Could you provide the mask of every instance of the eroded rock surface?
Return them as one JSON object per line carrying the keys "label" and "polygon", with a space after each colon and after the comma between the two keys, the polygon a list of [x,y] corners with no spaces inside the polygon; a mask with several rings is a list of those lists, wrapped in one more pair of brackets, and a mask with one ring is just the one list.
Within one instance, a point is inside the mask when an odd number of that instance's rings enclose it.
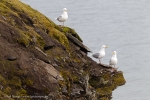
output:
{"label": "eroded rock surface", "polygon": [[[5,100],[16,100],[15,96],[19,96],[19,100],[37,100],[37,98],[31,97],[32,96],[38,97],[39,100],[110,100],[112,97],[112,91],[117,87],[125,84],[125,80],[121,71],[117,71],[117,69],[113,69],[107,65],[103,64],[103,65],[98,64],[91,59],[87,56],[87,52],[90,52],[89,48],[83,44],[81,39],[77,33],[73,29],[66,27],[61,27],[53,22],[42,14],[17,0],[1,0],[0,3],[1,12],[0,13],[0,99]],[[43,96],[42,98],[37,96]]]}

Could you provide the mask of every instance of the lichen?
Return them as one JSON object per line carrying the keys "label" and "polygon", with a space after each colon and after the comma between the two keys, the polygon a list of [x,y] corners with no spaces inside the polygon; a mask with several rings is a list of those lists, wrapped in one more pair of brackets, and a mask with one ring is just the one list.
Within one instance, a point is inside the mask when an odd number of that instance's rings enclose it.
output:
{"label": "lichen", "polygon": [[96,89],[96,91],[99,96],[102,100],[110,100],[106,98],[109,96],[111,96],[113,90],[119,86],[125,84],[125,80],[122,73],[120,72],[114,73],[116,74],[110,73],[109,72],[104,74],[101,76],[90,77],[92,78],[89,80],[89,84]]}
{"label": "lichen", "polygon": [[[14,45],[16,43],[16,47],[20,49],[19,45],[18,47],[18,43],[28,48],[24,48],[24,50],[28,51],[31,53],[30,51],[33,46],[41,47],[40,48],[45,54],[46,52],[46,56],[51,62],[51,64],[55,63],[59,65],[56,68],[60,73],[64,80],[59,81],[59,87],[60,94],[63,87],[66,87],[68,94],[66,94],[66,98],[70,99],[69,95],[70,96],[72,91],[72,87],[75,85],[79,85],[84,88],[85,83],[81,81],[85,81],[84,79],[87,74],[89,74],[89,70],[92,68],[89,65],[91,61],[90,59],[89,59],[78,50],[77,51],[78,47],[75,47],[73,43],[69,43],[71,42],[67,37],[67,33],[70,34],[82,42],[82,40],[79,36],[75,31],[75,30],[68,27],[61,27],[57,25],[48,18],[43,15],[36,10],[33,9],[29,6],[22,3],[18,0],[1,0],[0,3],[0,15],[4,23],[9,24],[12,30],[14,29],[15,31],[14,35],[13,41]],[[9,61],[5,59],[4,60],[3,54],[0,54],[1,58],[0,63],[1,70],[0,71],[0,96],[5,94],[10,95],[18,95],[23,96],[28,94],[28,89],[33,86],[33,81],[35,84],[35,81],[33,77],[28,77],[34,75],[34,73],[33,73],[28,76],[25,70],[27,69],[21,70],[18,66],[20,62],[18,60],[21,56],[15,61]],[[125,80],[122,73],[118,72],[114,73],[106,72],[99,76],[90,76],[89,85],[90,89],[95,89],[96,91],[96,96],[102,100],[109,100],[113,90],[118,86],[125,84]],[[46,51],[44,51],[45,41],[39,33],[38,35],[38,30],[39,32],[41,31],[50,36],[50,37],[54,40],[49,42],[57,43],[55,45],[55,46],[50,49]],[[49,94],[49,92],[48,88],[43,88],[43,93]],[[85,64],[83,64],[83,59],[90,61]],[[26,98],[21,98],[18,100],[26,100]],[[44,85],[45,80],[40,80]],[[32,42],[35,42],[36,45],[31,45]],[[36,59],[36,57],[34,58],[32,54],[31,57],[32,58]],[[36,41],[33,40],[33,38],[36,38]],[[93,63],[96,67],[95,63]],[[26,88],[27,86],[28,88],[27,90]],[[5,51],[9,52],[8,50]],[[6,99],[1,99],[4,100]]]}
{"label": "lichen", "polygon": [[68,27],[63,27],[62,29],[58,29],[64,33],[68,33],[77,38],[78,40],[82,42],[82,40],[79,35],[75,32],[75,30]]}

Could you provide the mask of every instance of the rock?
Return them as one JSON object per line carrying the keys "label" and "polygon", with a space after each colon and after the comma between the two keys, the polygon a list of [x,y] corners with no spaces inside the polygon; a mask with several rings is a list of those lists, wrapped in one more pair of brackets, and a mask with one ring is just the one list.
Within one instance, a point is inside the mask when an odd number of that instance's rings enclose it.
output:
{"label": "rock", "polygon": [[62,76],[60,74],[52,65],[48,65],[48,63],[45,67],[45,69],[46,69],[48,74],[52,76],[57,80],[59,81],[60,80],[64,80]]}
{"label": "rock", "polygon": [[87,52],[91,52],[91,50],[86,46],[81,43],[83,42],[81,42],[76,38],[70,34],[68,33],[66,33],[67,38],[75,44],[80,47],[80,51],[81,50],[87,53]]}
{"label": "rock", "polygon": [[6,57],[8,59],[6,60],[13,61],[17,60],[17,57],[9,55]]}
{"label": "rock", "polygon": [[32,53],[33,53],[35,57],[49,64],[52,62],[48,59],[46,52],[45,54],[40,48],[37,47],[32,48],[30,49]]}
{"label": "rock", "polygon": [[43,54],[43,55],[47,56],[47,54],[43,52],[40,48],[36,47],[34,48]]}
{"label": "rock", "polygon": [[[54,47],[55,46],[55,42],[54,44],[53,39],[51,39],[51,37],[46,33],[39,28],[37,27],[35,27],[35,31],[41,36],[42,36],[43,40],[44,38],[45,43],[44,50],[48,50]],[[52,41],[51,42],[51,40],[52,40]]]}
{"label": "rock", "polygon": [[55,46],[48,45],[46,46],[44,46],[44,50],[48,50],[53,48]]}
{"label": "rock", "polygon": [[62,92],[63,94],[67,94],[68,93],[67,88],[68,87],[64,86],[62,88]]}
{"label": "rock", "polygon": [[[117,71],[117,69],[114,69],[108,65],[102,64],[98,64],[91,59],[87,56],[87,52],[90,52],[90,49],[83,44],[82,41],[76,32],[72,29],[64,26],[61,30],[58,25],[57,25],[38,11],[33,9],[29,6],[22,3],[18,0],[1,0],[1,8],[2,12],[0,12],[0,83],[1,95],[17,95],[15,94],[30,96],[41,96],[46,95],[46,98],[42,99],[53,100],[110,100],[112,95],[112,91],[121,85],[125,84],[125,80],[121,71]],[[35,45],[29,45],[30,43]]]}
{"label": "rock", "polygon": [[72,90],[71,95],[77,97],[81,94],[82,91],[83,93],[84,89],[83,88],[76,84],[74,84],[72,88]]}

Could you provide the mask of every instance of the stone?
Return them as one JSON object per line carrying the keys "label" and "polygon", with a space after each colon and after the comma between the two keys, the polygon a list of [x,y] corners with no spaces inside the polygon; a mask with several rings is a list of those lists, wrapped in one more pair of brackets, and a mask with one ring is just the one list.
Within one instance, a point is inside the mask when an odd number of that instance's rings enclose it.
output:
{"label": "stone", "polygon": [[70,34],[68,33],[66,33],[67,38],[71,41],[76,45],[80,47],[80,50],[85,52],[88,53],[86,52],[91,52],[91,50],[81,42],[76,38]]}
{"label": "stone", "polygon": [[17,60],[17,57],[9,55],[6,57],[8,59],[6,60],[13,61]]}

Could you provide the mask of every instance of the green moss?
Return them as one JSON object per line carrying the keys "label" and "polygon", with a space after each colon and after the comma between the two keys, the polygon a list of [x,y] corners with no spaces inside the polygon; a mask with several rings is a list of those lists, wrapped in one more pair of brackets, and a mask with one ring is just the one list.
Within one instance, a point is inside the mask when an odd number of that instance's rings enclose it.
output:
{"label": "green moss", "polygon": [[[25,27],[29,30],[23,34],[26,35],[28,37],[29,37],[30,42],[33,42],[32,38],[33,40],[33,37],[36,38],[36,42],[35,40],[36,43],[35,44],[39,45],[39,46],[42,50],[45,45],[45,42],[43,38],[38,34],[37,34],[33,28],[28,26]],[[22,31],[22,33],[23,33],[23,32]]]}
{"label": "green moss", "polygon": [[96,92],[100,95],[102,96],[109,95],[112,93],[112,90],[107,87],[103,87],[105,88],[100,88],[96,89]]}
{"label": "green moss", "polygon": [[108,94],[109,96],[111,95],[113,90],[118,86],[125,84],[125,80],[122,73],[118,72],[117,72],[113,75],[113,77],[111,73],[105,73],[101,76],[96,77],[95,75],[95,77],[93,76],[90,78],[89,83],[91,86],[95,88],[97,93],[101,99],[99,100],[109,100],[108,98]]}
{"label": "green moss", "polygon": [[19,91],[20,93],[26,95],[27,93],[28,92],[24,89],[22,87]]}
{"label": "green moss", "polygon": [[10,14],[13,14],[18,15],[16,13],[12,11],[9,7],[8,8],[6,4],[5,6],[6,2],[0,2],[0,14],[7,16]]}
{"label": "green moss", "polygon": [[100,78],[92,76],[89,81],[89,84],[93,87],[97,87],[99,85],[100,79]]}
{"label": "green moss", "polygon": [[[29,40],[31,40],[29,34],[33,33],[37,33],[32,28],[32,32],[30,31],[31,27],[30,25],[26,24],[23,26],[27,28],[30,33],[27,35],[24,33],[28,33],[27,31],[23,30],[22,29],[18,23],[15,23],[13,18],[11,17],[12,15],[16,17],[22,24],[28,22],[28,20],[24,18],[21,18],[20,15],[22,13],[27,15],[25,16],[32,20],[34,26],[38,27],[42,30],[49,34],[52,37],[62,44],[68,49],[69,49],[69,43],[67,38],[64,33],[69,33],[71,34],[79,40],[82,41],[81,39],[76,32],[72,29],[67,27],[63,27],[63,29],[62,29],[59,27],[53,22],[42,14],[37,11],[33,9],[29,6],[24,4],[17,0],[12,0],[14,1],[8,0],[7,1],[3,1],[0,5],[1,5],[3,11],[1,12],[0,13],[2,13],[14,27],[18,28],[20,32],[20,37],[17,39],[19,43],[25,46],[28,46],[29,44]],[[37,35],[34,34],[35,37],[37,37],[38,46],[39,44],[41,47],[45,45],[45,41],[43,41],[43,39]],[[7,15],[4,14],[6,13]],[[24,21],[26,22],[23,22]]]}
{"label": "green moss", "polygon": [[80,41],[83,42],[82,40],[79,36],[75,31],[75,30],[68,27],[63,27],[62,29],[58,29],[61,31],[65,33],[68,33],[75,37]]}
{"label": "green moss", "polygon": [[8,95],[13,95],[11,94],[16,95],[18,95],[16,94],[21,95],[26,95],[27,91],[22,88],[22,83],[21,79],[24,74],[22,70],[21,70],[16,67],[15,68],[16,62],[12,62],[5,60],[1,60],[0,63],[1,69],[6,73],[8,74],[4,75],[5,76],[4,78],[1,74],[0,77],[0,82],[2,83],[0,83],[3,87],[3,92]]}
{"label": "green moss", "polygon": [[27,35],[25,35],[25,33],[23,31],[19,30],[20,35],[17,39],[18,43],[19,43],[26,47],[29,45],[30,41],[30,37]]}
{"label": "green moss", "polygon": [[29,86],[33,85],[33,81],[29,78],[27,78],[23,80],[23,82],[24,84]]}
{"label": "green moss", "polygon": [[4,89],[4,93],[8,95],[11,95],[11,90],[13,90],[9,87],[7,87]]}
{"label": "green moss", "polygon": [[72,84],[78,82],[79,82],[79,76],[76,75],[72,73],[68,70],[61,70],[60,73],[64,79],[63,81],[59,81],[60,88],[61,87],[62,87],[66,86],[69,94],[70,93],[71,93]]}
{"label": "green moss", "polygon": [[66,47],[68,48],[69,44],[67,37],[62,33],[59,31],[53,28],[51,29],[50,30],[49,35],[57,40]]}
{"label": "green moss", "polygon": [[40,45],[40,46],[42,50],[45,45],[45,42],[43,38],[41,36],[37,36],[37,44]]}
{"label": "green moss", "polygon": [[6,81],[4,77],[0,75],[0,85],[4,85],[2,86],[6,85]]}
{"label": "green moss", "polygon": [[69,80],[73,82],[78,82],[79,80],[79,76],[70,72],[71,71],[65,71],[67,70],[63,71],[64,70],[60,71],[60,73],[63,77],[63,78],[67,80],[67,79],[71,79]]}
{"label": "green moss", "polygon": [[21,85],[22,83],[19,77],[15,76],[14,77],[13,76],[11,80],[7,80],[9,81],[8,84],[17,88],[21,88]]}
{"label": "green moss", "polygon": [[125,80],[122,72],[118,72],[120,73],[117,73],[113,76],[115,84],[118,86],[124,85],[126,82]]}

